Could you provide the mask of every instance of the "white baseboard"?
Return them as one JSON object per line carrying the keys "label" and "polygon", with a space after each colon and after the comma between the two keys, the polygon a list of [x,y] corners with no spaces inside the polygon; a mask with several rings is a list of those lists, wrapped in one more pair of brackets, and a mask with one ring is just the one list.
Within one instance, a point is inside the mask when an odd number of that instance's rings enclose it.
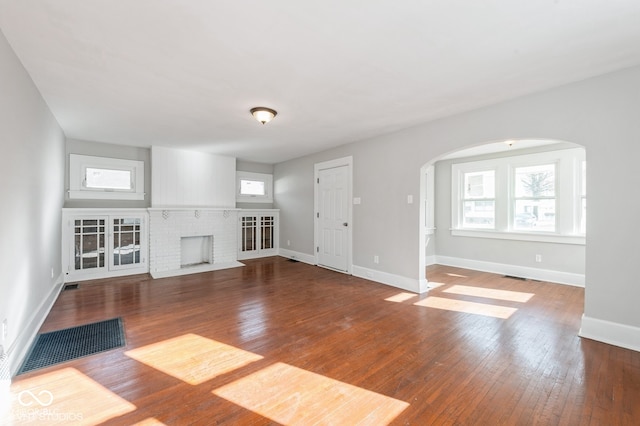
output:
{"label": "white baseboard", "polygon": [[428,289],[428,285],[426,280],[420,280],[376,270],[371,269],[354,265],[353,268],[353,275],[359,277],[415,293],[425,293]]}
{"label": "white baseboard", "polygon": [[437,263],[435,255],[425,256],[425,262],[426,266],[428,266],[433,265]]}
{"label": "white baseboard", "polygon": [[141,274],[145,274],[150,272],[148,265],[138,268],[126,269],[110,271],[102,271],[94,272],[89,269],[84,271],[75,272],[70,274],[65,274],[64,277],[65,283],[72,283],[98,279],[120,277]]}
{"label": "white baseboard", "polygon": [[280,248],[278,254],[279,256],[287,258],[296,260],[307,264],[316,265],[316,261],[315,256],[303,253],[285,249]]}
{"label": "white baseboard", "polygon": [[594,318],[583,315],[580,329],[578,335],[582,337],[587,338],[620,347],[636,351],[640,351],[640,328],[623,324],[608,321]]}
{"label": "white baseboard", "polygon": [[47,317],[53,305],[57,299],[63,287],[64,281],[64,277],[61,273],[55,281],[47,297],[43,299],[38,308],[33,313],[29,319],[25,327],[21,329],[13,343],[9,348],[7,352],[9,363],[10,372],[12,377],[17,373],[32,344],[35,339],[40,328]]}
{"label": "white baseboard", "polygon": [[513,265],[473,260],[446,256],[436,256],[436,263],[438,264],[463,268],[505,275],[508,275],[537,280],[569,285],[580,287],[584,287],[585,283],[585,278],[584,274],[578,274]]}

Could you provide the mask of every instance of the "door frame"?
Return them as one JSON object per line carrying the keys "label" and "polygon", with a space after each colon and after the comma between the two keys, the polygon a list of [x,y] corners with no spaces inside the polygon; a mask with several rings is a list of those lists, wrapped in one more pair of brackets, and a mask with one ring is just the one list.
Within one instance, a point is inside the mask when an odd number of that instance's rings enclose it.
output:
{"label": "door frame", "polygon": [[344,157],[314,164],[314,252],[315,264],[322,267],[319,263],[318,247],[319,249],[320,222],[318,217],[319,209],[319,174],[321,170],[329,169],[343,166],[347,166],[347,215],[348,219],[347,236],[347,246],[346,250],[347,260],[347,271],[334,271],[345,273],[351,275],[353,263],[352,249],[353,245],[353,210],[352,206],[353,188],[353,156]]}

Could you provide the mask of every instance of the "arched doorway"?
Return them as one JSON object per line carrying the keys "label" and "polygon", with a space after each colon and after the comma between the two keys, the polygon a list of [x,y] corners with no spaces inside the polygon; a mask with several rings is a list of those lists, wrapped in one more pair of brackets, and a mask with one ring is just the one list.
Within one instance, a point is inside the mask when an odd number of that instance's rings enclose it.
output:
{"label": "arched doorway", "polygon": [[[519,139],[477,145],[443,155],[424,164],[420,171],[420,222],[419,255],[421,292],[429,289],[427,270],[429,264],[438,263],[573,285],[584,286],[584,278],[586,201],[585,148],[573,143],[549,139]],[[495,179],[495,193],[485,197],[481,190],[491,179]],[[484,174],[473,170],[496,170],[484,173],[485,184],[481,184]]]}

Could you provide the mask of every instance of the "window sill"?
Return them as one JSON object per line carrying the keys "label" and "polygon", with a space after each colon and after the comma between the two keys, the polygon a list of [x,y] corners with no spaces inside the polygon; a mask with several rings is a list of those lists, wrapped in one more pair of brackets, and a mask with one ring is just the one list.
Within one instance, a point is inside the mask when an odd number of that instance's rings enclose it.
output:
{"label": "window sill", "polygon": [[67,191],[69,195],[69,199],[92,199],[115,200],[144,200],[145,193],[130,192],[108,191],[94,191],[72,190]]}
{"label": "window sill", "polygon": [[241,203],[273,203],[273,198],[261,197],[257,197],[247,196],[245,197],[239,196],[236,198],[236,202]]}
{"label": "window sill", "polygon": [[565,235],[545,233],[505,232],[490,230],[451,229],[451,235],[456,236],[476,238],[482,238],[499,239],[521,241],[541,242],[552,243],[582,245],[586,245],[586,239],[584,236],[572,235]]}

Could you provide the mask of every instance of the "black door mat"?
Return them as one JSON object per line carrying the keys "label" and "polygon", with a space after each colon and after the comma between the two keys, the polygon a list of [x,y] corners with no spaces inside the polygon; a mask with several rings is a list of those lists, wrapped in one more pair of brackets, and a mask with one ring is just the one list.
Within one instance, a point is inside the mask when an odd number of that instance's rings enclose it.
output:
{"label": "black door mat", "polygon": [[38,335],[18,373],[19,374],[60,363],[117,348],[125,345],[125,339],[124,330],[121,317],[74,327]]}

